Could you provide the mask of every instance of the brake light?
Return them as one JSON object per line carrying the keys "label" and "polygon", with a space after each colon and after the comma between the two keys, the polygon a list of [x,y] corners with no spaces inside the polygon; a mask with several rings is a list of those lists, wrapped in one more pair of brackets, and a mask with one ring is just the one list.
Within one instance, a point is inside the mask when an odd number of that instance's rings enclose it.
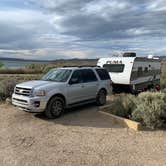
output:
{"label": "brake light", "polygon": [[160,91],[161,90],[160,85],[156,85],[155,87],[156,91]]}
{"label": "brake light", "polygon": [[110,81],[110,86],[111,88],[113,83],[111,79]]}

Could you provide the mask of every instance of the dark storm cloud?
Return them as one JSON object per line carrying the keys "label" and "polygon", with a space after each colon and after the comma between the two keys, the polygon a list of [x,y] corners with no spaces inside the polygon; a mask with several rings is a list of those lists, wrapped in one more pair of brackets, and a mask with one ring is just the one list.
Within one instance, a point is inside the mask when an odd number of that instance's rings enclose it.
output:
{"label": "dark storm cloud", "polygon": [[[34,44],[32,40],[32,31],[28,31],[23,28],[15,26],[16,25],[11,26],[8,22],[8,24],[2,23],[0,21],[0,49],[20,49],[24,47],[29,48],[33,48],[34,46]],[[5,47],[4,45],[5,42]]]}
{"label": "dark storm cloud", "polygon": [[[20,10],[20,6],[16,2],[13,8],[9,4],[10,0],[7,0],[6,7],[10,6],[10,10],[3,9],[0,13],[0,48],[2,53],[4,49],[9,50],[22,50],[19,52],[24,52],[32,55],[35,53],[44,58],[43,55],[49,55],[50,58],[54,59],[60,57],[73,57],[72,54],[76,57],[90,57],[104,56],[115,50],[134,50],[141,54],[153,53],[162,54],[166,51],[165,46],[166,28],[166,0],[160,0],[157,1],[147,0],[88,0],[26,0],[24,4],[24,10]],[[6,2],[3,0],[3,8]]]}
{"label": "dark storm cloud", "polygon": [[0,11],[0,49],[34,49],[39,47],[39,49],[42,45],[39,40],[38,40],[41,35],[51,31],[53,29],[47,22],[46,18],[41,14],[37,12],[26,10],[16,9],[12,11],[7,10],[5,11]]}
{"label": "dark storm cloud", "polygon": [[[62,14],[63,16],[61,20],[58,24],[64,29],[64,34],[69,35],[74,35],[84,40],[97,40],[95,39],[101,40],[105,39],[106,40],[111,39],[122,38],[120,39],[142,36],[148,36],[152,37],[158,35],[165,35],[166,33],[165,27],[166,23],[166,10],[162,11],[155,9],[155,4],[154,6],[150,3],[145,3],[148,1],[142,1],[142,3],[139,1],[114,1],[115,5],[117,3],[125,2],[121,7],[111,6],[111,1],[107,6],[103,3],[107,1],[96,1],[96,4],[94,3],[89,3],[90,1],[86,2],[82,3],[77,1],[72,1],[61,3],[59,6],[57,2],[55,9],[54,7],[49,10],[58,14],[59,14],[59,11],[63,11]],[[100,6],[101,11],[97,9],[98,5],[97,6],[97,2],[104,2],[99,4],[99,5],[103,5],[103,8]],[[88,9],[89,6],[89,11],[85,9],[85,4]],[[66,11],[70,11],[70,14],[66,14]],[[94,4],[96,8],[92,9]],[[113,12],[110,11],[113,7]],[[122,10],[118,11],[119,7]],[[66,10],[66,6],[68,7]],[[117,7],[117,11],[115,10]],[[75,5],[80,4],[82,5]]]}
{"label": "dark storm cloud", "polygon": [[41,6],[40,7],[47,10],[51,12],[55,12],[59,14],[63,14],[62,15],[71,13],[76,12],[82,8],[83,6],[92,1],[93,0],[81,0],[83,1],[79,0],[40,0],[40,1],[36,3]]}

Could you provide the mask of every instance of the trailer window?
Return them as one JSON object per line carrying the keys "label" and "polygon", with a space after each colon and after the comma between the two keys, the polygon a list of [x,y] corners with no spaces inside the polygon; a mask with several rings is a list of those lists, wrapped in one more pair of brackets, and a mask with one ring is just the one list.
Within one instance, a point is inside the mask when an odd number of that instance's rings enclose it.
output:
{"label": "trailer window", "polygon": [[114,72],[119,73],[124,71],[124,64],[104,64],[103,67],[109,72]]}
{"label": "trailer window", "polygon": [[145,73],[149,72],[148,71],[148,67],[145,67],[144,70]]}
{"label": "trailer window", "polygon": [[138,78],[139,77],[143,75],[143,72],[142,67],[138,67],[137,74]]}

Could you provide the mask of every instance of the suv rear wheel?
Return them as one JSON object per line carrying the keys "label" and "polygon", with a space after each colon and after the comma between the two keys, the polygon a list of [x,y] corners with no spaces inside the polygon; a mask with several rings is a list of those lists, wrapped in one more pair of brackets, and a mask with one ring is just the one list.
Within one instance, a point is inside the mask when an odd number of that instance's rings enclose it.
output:
{"label": "suv rear wheel", "polygon": [[105,104],[106,102],[106,91],[103,89],[101,89],[98,93],[96,99],[97,106],[98,104],[100,106]]}
{"label": "suv rear wheel", "polygon": [[52,119],[60,117],[64,111],[65,105],[64,100],[60,97],[56,96],[51,99],[50,100],[47,105],[47,107],[45,111],[45,115],[50,119]]}

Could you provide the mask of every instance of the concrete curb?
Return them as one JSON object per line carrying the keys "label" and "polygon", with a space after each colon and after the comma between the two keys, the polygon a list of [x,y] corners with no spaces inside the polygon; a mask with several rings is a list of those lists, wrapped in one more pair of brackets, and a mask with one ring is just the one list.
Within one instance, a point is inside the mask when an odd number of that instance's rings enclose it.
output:
{"label": "concrete curb", "polygon": [[142,128],[142,127],[141,123],[134,121],[121,117],[114,115],[110,113],[104,112],[111,106],[109,105],[105,106],[103,106],[99,108],[99,112],[103,114],[108,115],[111,119],[119,124],[124,127],[127,127],[136,131],[140,131]]}

